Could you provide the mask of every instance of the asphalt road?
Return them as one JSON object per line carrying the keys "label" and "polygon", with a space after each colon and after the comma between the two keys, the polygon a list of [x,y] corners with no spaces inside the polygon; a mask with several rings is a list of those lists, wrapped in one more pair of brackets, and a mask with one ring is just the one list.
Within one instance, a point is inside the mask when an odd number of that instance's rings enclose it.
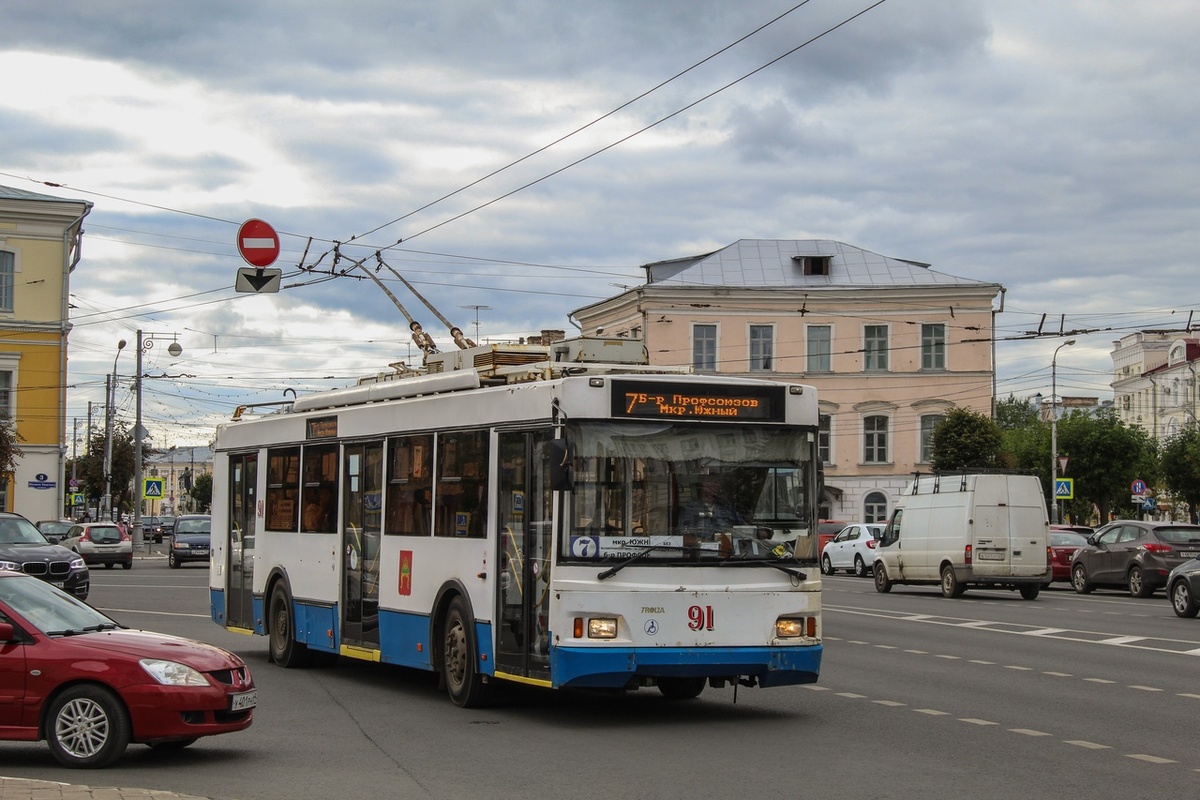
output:
{"label": "asphalt road", "polygon": [[901,588],[880,596],[868,580],[837,576],[825,579],[826,656],[820,683],[811,687],[708,690],[697,701],[669,702],[652,690],[623,694],[569,693],[514,687],[486,710],[458,710],[438,690],[433,675],[344,659],[333,669],[285,670],[266,663],[266,639],[226,633],[208,620],[205,568],[168,569],[164,561],[139,561],[131,571],[94,571],[91,602],[126,624],[204,639],[235,649],[251,664],[261,693],[255,724],[247,732],[202,740],[181,753],[166,753],[135,745],[115,768],[89,773],[60,769],[42,744],[0,744],[0,774],[103,786],[133,786],[232,800],[325,800],[332,797],[443,798],[913,798],[929,793],[975,798],[1121,798],[1143,795],[1193,797],[1200,793],[1200,755],[1196,732],[1200,701],[1200,620],[1178,620],[1162,594],[1141,601],[1116,592],[1078,596],[1064,586],[1025,602],[1016,593],[971,591],[958,600],[943,599],[935,588]]}

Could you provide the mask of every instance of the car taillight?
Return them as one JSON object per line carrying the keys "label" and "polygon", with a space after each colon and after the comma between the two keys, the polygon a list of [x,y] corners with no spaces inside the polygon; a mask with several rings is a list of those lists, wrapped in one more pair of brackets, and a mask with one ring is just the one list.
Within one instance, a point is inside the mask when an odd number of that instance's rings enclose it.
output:
{"label": "car taillight", "polygon": [[871,539],[866,542],[868,549],[874,549],[877,545],[877,540]]}
{"label": "car taillight", "polygon": [[964,560],[965,564],[969,566],[973,563],[973,546],[969,544],[965,546],[964,553]]}
{"label": "car taillight", "polygon": [[129,534],[124,530],[119,529],[120,536],[120,540],[123,541],[129,540]]}
{"label": "car taillight", "polygon": [[1047,546],[1046,552],[1047,556],[1047,565],[1051,564],[1053,561],[1053,549],[1051,546]]}
{"label": "car taillight", "polygon": [[90,532],[89,530],[85,530],[80,537],[81,541],[91,541]]}
{"label": "car taillight", "polygon": [[1141,549],[1153,553],[1168,553],[1173,551],[1173,548],[1169,545],[1152,542],[1151,543],[1147,543],[1141,546]]}

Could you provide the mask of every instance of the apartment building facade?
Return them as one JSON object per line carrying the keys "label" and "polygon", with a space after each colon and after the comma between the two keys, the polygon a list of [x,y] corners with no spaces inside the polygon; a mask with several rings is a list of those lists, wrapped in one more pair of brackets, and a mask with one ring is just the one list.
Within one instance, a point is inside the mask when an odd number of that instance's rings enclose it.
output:
{"label": "apartment building facade", "polygon": [[817,387],[821,414],[820,449],[825,466],[826,496],[821,508],[823,518],[868,522],[885,520],[913,472],[929,469],[931,432],[951,408],[960,407],[991,415],[995,380],[994,315],[1002,309],[1002,285],[952,276],[921,263],[892,258],[833,240],[741,240],[721,249],[692,257],[646,264],[646,283],[572,312],[570,317],[585,335],[625,336],[643,340],[652,363],[691,366],[696,372],[803,382]]}
{"label": "apartment building facade", "polygon": [[1127,425],[1140,427],[1161,443],[1181,431],[1184,426],[1200,422],[1200,393],[1197,382],[1197,372],[1200,361],[1200,338],[1188,332],[1176,331],[1143,331],[1132,333],[1112,343],[1114,408],[1119,419]]}
{"label": "apartment building facade", "polygon": [[0,487],[0,509],[16,511],[34,520],[60,518],[66,497],[63,478],[67,372],[68,304],[70,274],[79,261],[83,221],[93,206],[90,202],[66,199],[0,186],[0,418],[15,431],[21,452],[14,473]]}

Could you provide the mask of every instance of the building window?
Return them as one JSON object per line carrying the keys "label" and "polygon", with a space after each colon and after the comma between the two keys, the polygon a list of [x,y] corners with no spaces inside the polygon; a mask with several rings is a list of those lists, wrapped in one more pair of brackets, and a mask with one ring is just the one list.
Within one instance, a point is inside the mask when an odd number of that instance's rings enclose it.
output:
{"label": "building window", "polygon": [[865,523],[885,523],[887,520],[887,498],[883,493],[877,492],[872,492],[864,499],[864,516],[863,518]]}
{"label": "building window", "polygon": [[819,418],[818,443],[818,455],[822,463],[827,464],[831,463],[831,415],[821,414]]}
{"label": "building window", "polygon": [[750,371],[770,371],[772,367],[773,345],[773,327],[769,325],[751,325],[749,329],[749,344],[750,352],[749,367]]}
{"label": "building window", "polygon": [[888,433],[889,417],[881,415],[875,415],[864,418],[864,438],[863,459],[864,463],[874,464],[879,463],[888,463]]}
{"label": "building window", "polygon": [[807,328],[807,372],[831,372],[831,326],[812,325]]}
{"label": "building window", "polygon": [[864,329],[864,370],[869,371],[888,371],[888,325],[866,325]]}
{"label": "building window", "polygon": [[695,324],[693,328],[693,346],[692,365],[694,370],[699,371],[712,372],[716,371],[716,358],[717,326],[713,324]]}
{"label": "building window", "polygon": [[936,428],[943,420],[945,416],[938,414],[926,415],[920,417],[920,446],[919,461],[922,463],[930,463],[932,460],[932,450],[933,434]]}
{"label": "building window", "polygon": [[946,368],[945,354],[946,342],[945,325],[940,323],[933,324],[922,324],[922,339],[921,343],[922,369],[931,370],[942,370]]}
{"label": "building window", "polygon": [[0,312],[12,312],[14,308],[14,270],[15,260],[13,252],[0,251]]}
{"label": "building window", "polygon": [[0,370],[0,419],[11,420],[15,414],[15,410],[13,406],[14,390],[14,372],[6,370]]}

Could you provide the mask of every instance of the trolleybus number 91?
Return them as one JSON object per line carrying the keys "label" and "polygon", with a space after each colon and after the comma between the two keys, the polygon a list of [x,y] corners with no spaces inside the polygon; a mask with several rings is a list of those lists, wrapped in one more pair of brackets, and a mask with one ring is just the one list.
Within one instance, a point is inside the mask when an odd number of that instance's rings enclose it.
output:
{"label": "trolleybus number 91", "polygon": [[714,630],[714,615],[712,606],[691,606],[688,611],[689,623],[689,628],[693,630],[700,630],[702,629],[710,631]]}

